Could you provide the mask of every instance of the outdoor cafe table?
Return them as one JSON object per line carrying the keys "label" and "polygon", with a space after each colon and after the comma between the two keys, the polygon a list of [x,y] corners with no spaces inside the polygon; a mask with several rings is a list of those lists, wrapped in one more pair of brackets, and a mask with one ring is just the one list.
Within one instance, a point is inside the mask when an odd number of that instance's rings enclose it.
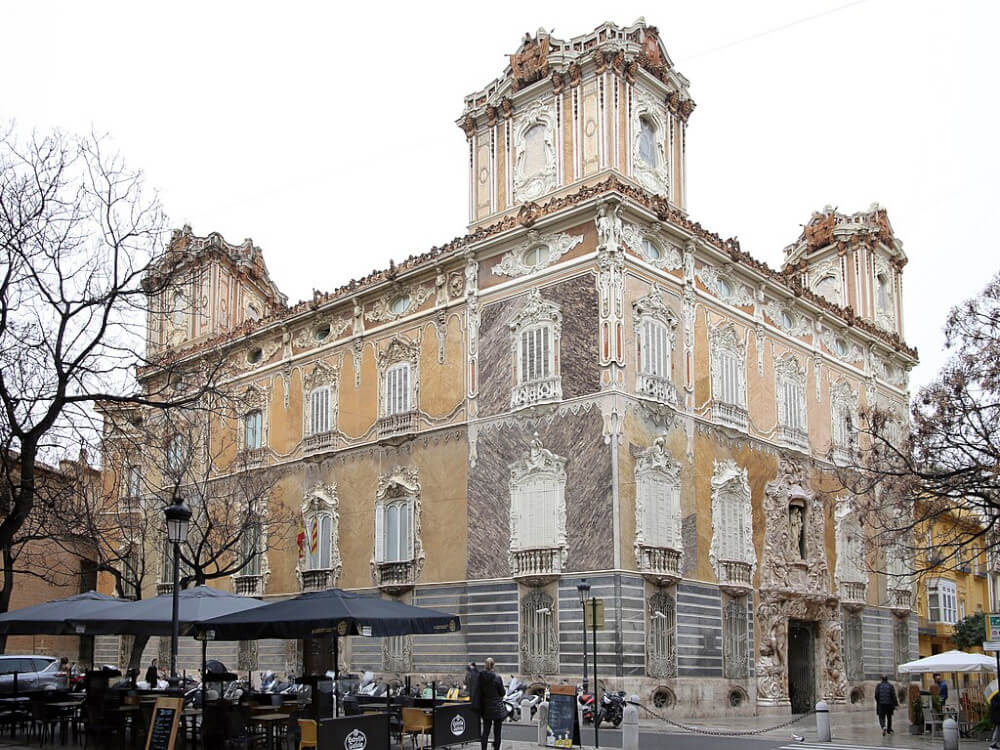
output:
{"label": "outdoor cafe table", "polygon": [[255,723],[260,723],[265,725],[267,730],[268,744],[268,749],[273,750],[274,746],[274,727],[279,722],[289,720],[289,715],[285,713],[272,712],[268,713],[258,714],[251,717],[251,721]]}

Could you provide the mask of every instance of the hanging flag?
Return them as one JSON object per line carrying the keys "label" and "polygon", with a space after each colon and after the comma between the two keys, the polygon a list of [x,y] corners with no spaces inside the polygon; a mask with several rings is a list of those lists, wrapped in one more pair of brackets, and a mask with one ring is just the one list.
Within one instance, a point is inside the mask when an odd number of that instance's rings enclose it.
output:
{"label": "hanging flag", "polygon": [[305,540],[306,536],[304,524],[300,518],[299,528],[297,536],[298,558],[301,561],[305,556]]}
{"label": "hanging flag", "polygon": [[318,547],[318,518],[313,516],[310,538],[310,551],[312,554],[316,554]]}

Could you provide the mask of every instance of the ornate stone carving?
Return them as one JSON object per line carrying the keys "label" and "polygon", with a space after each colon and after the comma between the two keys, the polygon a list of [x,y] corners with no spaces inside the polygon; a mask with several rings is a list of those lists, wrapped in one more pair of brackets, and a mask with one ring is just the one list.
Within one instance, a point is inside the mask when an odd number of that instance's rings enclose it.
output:
{"label": "ornate stone carving", "polygon": [[550,42],[549,36],[543,29],[539,29],[536,36],[532,38],[530,33],[526,33],[521,45],[517,52],[511,56],[512,82],[512,87],[515,92],[543,78],[548,76],[549,66],[548,58]]}
{"label": "ornate stone carving", "polygon": [[599,206],[595,224],[598,237],[598,248],[602,247],[610,252],[617,252],[622,244],[623,234],[623,226],[621,218],[621,203],[608,201],[603,203]]}
{"label": "ornate stone carving", "polygon": [[[624,367],[624,251],[622,239],[621,205],[615,201],[608,201],[600,205],[595,223],[598,235],[598,260],[599,272],[597,280],[597,288],[599,296],[600,357],[601,366],[613,363]],[[604,386],[617,387],[617,382],[612,376],[603,381]]]}
{"label": "ornate stone carving", "polygon": [[[392,322],[413,313],[434,294],[434,289],[428,286],[415,285],[407,290],[398,289],[386,294],[374,302],[373,309],[364,314],[365,319],[374,322]],[[393,310],[393,303],[405,298],[407,302],[405,307],[398,306],[397,310]]]}
{"label": "ornate stone carving", "polygon": [[673,351],[675,344],[676,331],[679,321],[675,313],[663,300],[663,289],[655,284],[650,293],[633,302],[633,318],[634,338],[637,346],[636,361],[640,363],[636,377],[636,389],[637,393],[650,397],[657,401],[673,405],[677,405],[678,395],[669,372],[660,375],[643,372],[638,347],[642,345],[641,327],[644,318],[650,318],[662,324],[666,329],[670,352],[669,362],[671,371],[673,366]]}
{"label": "ornate stone carving", "polygon": [[761,571],[761,587],[803,594],[831,596],[828,566],[826,561],[824,511],[822,500],[817,498],[809,486],[808,478],[800,463],[783,456],[779,461],[778,476],[766,485],[764,499],[764,515],[766,523]]}
{"label": "ornate stone carving", "polygon": [[856,362],[864,361],[864,353],[860,346],[851,341],[847,338],[825,327],[821,327],[820,339],[830,354],[842,361],[851,363]]}
{"label": "ornate stone carving", "polygon": [[556,626],[556,604],[548,594],[538,589],[529,592],[521,599],[520,606],[521,622],[519,644],[521,663],[521,671],[528,674],[553,674],[559,672],[559,641]]}
{"label": "ornate stone carving", "polygon": [[[417,468],[410,466],[396,466],[387,474],[379,474],[375,497],[376,517],[378,517],[385,505],[401,498],[408,498],[412,509],[412,556],[411,560],[395,561],[380,560],[377,553],[382,542],[377,538],[370,564],[373,583],[393,593],[399,593],[413,587],[419,579],[425,560],[425,555],[422,543],[422,511],[421,488]],[[376,523],[375,535],[382,531]]]}
{"label": "ornate stone carving", "polygon": [[[669,127],[669,120],[664,106],[640,88],[634,88],[635,96],[633,103],[631,119],[632,139],[632,152],[631,167],[633,177],[646,189],[653,193],[663,195],[668,194],[670,181],[669,164],[669,156],[664,147]],[[653,127],[654,149],[654,164],[650,164],[645,161],[640,150],[640,142],[642,138],[642,123],[644,119]]]}
{"label": "ornate stone carving", "polygon": [[361,377],[362,359],[364,344],[363,339],[358,338],[353,341],[351,350],[354,375],[354,382],[355,388],[360,387]]}
{"label": "ornate stone carving", "polygon": [[[556,119],[554,109],[550,104],[544,104],[537,99],[529,108],[514,117],[513,139],[514,143],[515,161],[513,173],[513,189],[515,202],[524,202],[531,201],[553,190],[557,184],[557,163],[555,141]],[[529,163],[527,135],[536,126],[542,127],[541,142],[542,151],[540,164]]]}
{"label": "ornate stone carving", "polygon": [[[679,269],[683,266],[682,250],[677,246],[657,236],[654,230],[646,230],[634,224],[624,223],[622,230],[622,235],[624,242],[633,252],[642,257],[651,264],[665,271],[671,271]],[[657,257],[651,257],[644,244],[648,241],[654,245],[658,253]]]}
{"label": "ornate stone carving", "polygon": [[[875,294],[874,305],[876,324],[893,333],[897,330],[896,319],[896,311],[894,283],[895,274],[884,256],[876,253],[875,258],[872,286]],[[885,285],[880,292],[880,276],[885,280]],[[884,293],[884,299],[880,298]]]}
{"label": "ornate stone carving", "polygon": [[409,382],[410,392],[410,403],[412,410],[417,408],[419,393],[419,372],[420,342],[396,336],[392,339],[385,348],[379,351],[376,358],[379,381],[379,391],[378,398],[379,414],[384,416],[386,409],[385,399],[386,381],[386,372],[394,365],[405,362],[410,364]]}
{"label": "ornate stone carving", "polygon": [[445,310],[441,310],[435,315],[434,322],[435,332],[438,345],[438,363],[442,365],[445,361],[448,324],[448,315]]}
{"label": "ornate stone carving", "polygon": [[753,575],[756,568],[756,556],[753,545],[753,538],[751,498],[747,469],[742,469],[731,459],[714,462],[714,473],[711,481],[712,517],[712,538],[708,560],[715,571],[721,587],[735,594],[745,594],[752,584]]}
{"label": "ornate stone carving", "polygon": [[[306,538],[303,543],[308,547],[312,544],[311,534],[313,530],[311,522],[314,517],[330,516],[330,553],[329,568],[309,569],[304,567],[305,557],[304,549],[300,551],[296,569],[296,574],[302,591],[321,590],[335,586],[342,570],[342,560],[339,547],[339,501],[335,482],[324,484],[319,482],[306,494],[300,509],[306,528]],[[322,523],[316,527],[318,534]],[[316,544],[322,544],[321,540],[317,539]]]}
{"label": "ornate stone carving", "polygon": [[841,262],[839,257],[832,258],[809,268],[809,290],[823,297],[836,305],[843,305],[843,281],[841,271]]}
{"label": "ornate stone carving", "polygon": [[281,347],[281,339],[261,343],[253,342],[246,346],[243,355],[230,358],[231,367],[239,372],[256,369],[266,364]]}
{"label": "ornate stone carving", "polygon": [[813,328],[812,321],[803,314],[797,311],[791,303],[782,304],[775,300],[768,299],[764,305],[764,310],[773,325],[791,336],[802,337],[811,335]]}
{"label": "ornate stone carving", "polygon": [[[325,316],[314,319],[309,325],[299,328],[292,339],[292,344],[296,347],[302,349],[312,348],[336,340],[352,326],[353,322],[351,318],[338,318],[331,316]],[[329,332],[324,335],[320,335],[326,330],[328,324]]]}
{"label": "ornate stone carving", "polygon": [[697,269],[696,275],[712,294],[731,305],[742,307],[754,307],[754,297],[752,289],[748,286],[739,282],[728,269],[722,269],[709,265],[703,265]]}
{"label": "ornate stone carving", "polygon": [[459,299],[464,295],[465,289],[465,280],[462,272],[454,272],[450,274],[448,284],[448,289],[451,299]]}
{"label": "ornate stone carving", "polygon": [[[502,256],[500,263],[494,265],[491,270],[494,274],[514,277],[523,276],[547,267],[559,261],[559,259],[583,241],[583,235],[572,236],[564,233],[552,234],[540,234],[530,229],[525,240]],[[534,254],[534,258],[527,257]]]}

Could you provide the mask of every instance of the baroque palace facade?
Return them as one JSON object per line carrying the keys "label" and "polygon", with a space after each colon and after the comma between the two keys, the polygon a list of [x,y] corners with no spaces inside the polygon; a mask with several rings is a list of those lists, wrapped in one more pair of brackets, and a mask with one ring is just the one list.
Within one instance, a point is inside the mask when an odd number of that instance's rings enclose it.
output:
{"label": "baroque palace facade", "polygon": [[[607,627],[597,635],[600,680],[686,714],[714,711],[724,700],[741,711],[804,709],[820,698],[837,704],[868,700],[877,677],[917,653],[917,621],[909,587],[869,571],[865,561],[905,559],[873,546],[831,468],[850,457],[860,408],[877,402],[906,419],[907,375],[917,356],[903,341],[901,293],[905,256],[883,210],[815,213],[776,271],[689,219],[685,209],[685,133],[695,104],[654,29],[641,21],[625,28],[609,24],[569,41],[528,34],[501,77],[467,98],[459,123],[469,144],[470,229],[465,236],[290,308],[269,278],[258,247],[176,231],[167,259],[191,269],[189,287],[173,301],[187,311],[150,317],[149,351],[173,362],[194,361],[207,350],[226,353],[249,406],[237,425],[239,456],[276,478],[267,502],[300,512],[307,543],[269,551],[232,580],[235,591],[272,597],[332,586],[377,592],[460,614],[463,630],[446,636],[351,640],[344,652],[344,667],[457,680],[467,660],[494,656],[501,671],[540,681],[578,683],[582,673],[582,615],[575,586],[585,576],[606,606]],[[322,664],[325,645],[263,643],[232,650],[241,667],[296,672]]]}

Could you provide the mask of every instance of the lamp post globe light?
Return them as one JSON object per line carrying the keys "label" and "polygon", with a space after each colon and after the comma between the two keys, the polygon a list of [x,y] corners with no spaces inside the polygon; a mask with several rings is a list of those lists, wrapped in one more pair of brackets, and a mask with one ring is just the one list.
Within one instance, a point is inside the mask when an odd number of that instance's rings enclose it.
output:
{"label": "lamp post globe light", "polygon": [[577,586],[578,593],[582,611],[584,616],[582,627],[583,639],[583,670],[582,689],[584,694],[588,693],[588,666],[587,645],[586,622],[586,606],[591,586],[584,577]]}
{"label": "lamp post globe light", "polygon": [[174,503],[168,506],[164,512],[166,521],[168,541],[172,544],[173,561],[172,616],[170,669],[171,682],[176,684],[177,672],[176,666],[179,635],[179,546],[187,538],[192,511],[181,497],[174,497]]}

